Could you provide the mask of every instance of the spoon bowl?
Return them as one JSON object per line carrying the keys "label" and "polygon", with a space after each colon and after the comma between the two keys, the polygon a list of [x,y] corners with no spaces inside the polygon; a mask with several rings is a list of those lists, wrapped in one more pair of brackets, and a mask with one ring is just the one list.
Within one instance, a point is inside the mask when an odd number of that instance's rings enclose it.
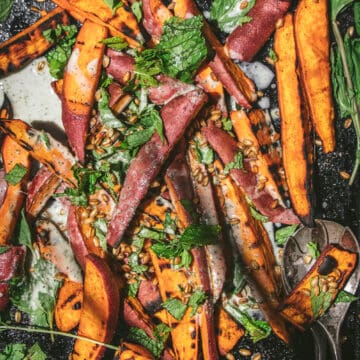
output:
{"label": "spoon bowl", "polygon": [[[303,226],[298,229],[287,241],[285,245],[282,263],[282,274],[285,290],[289,293],[295,286],[306,274],[311,268],[315,261],[315,258],[310,261],[304,261],[308,255],[308,243],[311,242],[315,243],[320,251],[328,244],[337,244],[346,249],[360,254],[359,243],[350,229],[332,221],[320,220],[316,220],[316,224],[314,228],[310,228]],[[320,318],[311,329],[316,342],[321,338],[321,332],[327,336],[335,360],[341,360],[341,349],[339,344],[340,330],[343,320],[351,303],[338,303],[330,307],[327,313]],[[346,284],[344,290],[352,294],[355,294],[360,278],[360,268],[358,263],[356,268]],[[323,347],[316,344],[318,348],[317,353],[317,359],[323,359],[325,355]]]}

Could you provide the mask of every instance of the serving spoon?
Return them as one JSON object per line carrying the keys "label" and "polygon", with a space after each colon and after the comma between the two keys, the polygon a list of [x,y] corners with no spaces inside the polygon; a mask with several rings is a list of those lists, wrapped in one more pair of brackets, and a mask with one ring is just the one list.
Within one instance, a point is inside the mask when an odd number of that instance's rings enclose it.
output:
{"label": "serving spoon", "polygon": [[[316,243],[320,251],[328,244],[338,244],[343,248],[360,254],[360,250],[358,242],[351,230],[335,222],[323,220],[316,220],[316,226],[313,228],[302,226],[288,239],[285,245],[282,262],[282,276],[286,292],[290,292],[295,286],[306,274],[314,263],[315,259],[307,265],[304,261],[304,257],[308,252],[307,244],[310,242]],[[342,360],[340,341],[339,343],[341,325],[351,303],[338,303],[335,305],[331,306],[327,313],[315,322],[311,329],[315,342],[315,352],[316,360],[322,360],[326,359],[326,346],[325,337],[328,339],[334,360]],[[347,282],[344,290],[353,294],[355,293],[360,279],[359,261],[353,273]]]}

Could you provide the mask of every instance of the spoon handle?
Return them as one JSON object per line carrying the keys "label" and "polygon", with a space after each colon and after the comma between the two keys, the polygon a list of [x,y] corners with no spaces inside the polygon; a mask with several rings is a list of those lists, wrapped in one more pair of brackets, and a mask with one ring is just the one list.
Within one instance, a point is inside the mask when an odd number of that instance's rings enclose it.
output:
{"label": "spoon handle", "polygon": [[321,326],[325,333],[328,339],[332,352],[332,356],[333,360],[342,360],[342,353],[339,340],[339,326],[337,326],[330,324],[324,324],[320,321],[318,321],[319,325]]}
{"label": "spoon handle", "polygon": [[311,326],[310,330],[312,334],[314,341],[314,351],[315,355],[314,359],[317,360],[327,360],[327,343],[326,338],[327,336],[321,326],[316,322]]}

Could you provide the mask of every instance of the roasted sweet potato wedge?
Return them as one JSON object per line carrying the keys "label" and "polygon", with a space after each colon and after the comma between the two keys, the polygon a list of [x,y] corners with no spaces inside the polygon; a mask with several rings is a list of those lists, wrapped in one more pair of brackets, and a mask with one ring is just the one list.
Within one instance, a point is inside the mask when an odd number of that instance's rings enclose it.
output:
{"label": "roasted sweet potato wedge", "polygon": [[[110,342],[115,332],[118,320],[120,303],[119,289],[116,281],[106,261],[92,254],[86,255],[85,266],[84,297],[80,318],[78,333],[79,335],[107,343]],[[73,360],[100,360],[104,354],[105,348],[101,346],[79,339],[75,341],[72,357]]]}
{"label": "roasted sweet potato wedge", "polygon": [[65,70],[64,77],[62,97],[62,120],[69,143],[75,154],[82,163],[85,159],[85,145],[91,113],[95,99],[95,93],[101,73],[102,63],[105,47],[101,42],[107,35],[107,28],[87,20],[81,28],[77,37],[75,45]]}
{"label": "roasted sweet potato wedge", "polygon": [[322,142],[323,151],[326,153],[334,151],[335,147],[334,112],[332,97],[332,89],[330,75],[330,45],[328,11],[328,2],[325,0],[320,0],[315,2],[311,0],[301,0],[298,5],[295,13],[294,24],[295,39],[299,65],[300,70],[301,84],[304,89],[309,108],[310,114],[312,120],[317,134]]}
{"label": "roasted sweet potato wedge", "polygon": [[0,44],[0,77],[17,70],[24,66],[32,60],[40,56],[48,50],[53,45],[47,41],[43,35],[43,31],[49,29],[54,28],[59,24],[69,25],[69,17],[63,9],[59,8],[53,10],[26,29],[8,40]]}
{"label": "roasted sweet potato wedge", "polygon": [[127,342],[122,342],[122,343],[119,350],[115,355],[114,360],[155,360],[154,356],[150,353],[147,349],[140,345]]}
{"label": "roasted sweet potato wedge", "polygon": [[57,328],[61,331],[68,332],[75,328],[79,324],[83,299],[83,285],[80,283],[71,281],[66,279],[61,287],[58,292],[54,315]]}
{"label": "roasted sweet potato wedge", "polygon": [[4,139],[1,150],[4,167],[6,174],[10,174],[15,167],[21,167],[25,172],[23,177],[17,182],[12,183],[8,182],[5,195],[0,210],[1,221],[0,224],[0,245],[5,245],[9,243],[20,213],[24,200],[24,196],[31,166],[31,160],[27,151],[25,150],[13,140],[10,136],[6,136]]}
{"label": "roasted sweet potato wedge", "polygon": [[320,256],[307,274],[284,300],[279,307],[280,314],[294,325],[301,330],[305,329],[320,316],[325,313],[334,301],[337,295],[344,285],[357,265],[358,254],[341,248],[334,245],[327,245],[323,250]]}
{"label": "roasted sweet potato wedge", "polygon": [[313,222],[313,208],[311,198],[312,191],[311,180],[311,160],[312,154],[308,152],[311,142],[310,120],[303,108],[306,107],[302,102],[301,91],[297,71],[297,61],[293,22],[293,18],[291,14],[285,16],[284,25],[276,30],[274,44],[274,49],[277,54],[277,60],[275,64],[279,104],[281,120],[281,138],[283,157],[283,163],[290,197],[294,211],[305,225],[311,226]]}
{"label": "roasted sweet potato wedge", "polygon": [[37,130],[29,126],[28,124],[21,120],[2,120],[0,123],[0,130],[4,133],[9,135],[13,139],[33,157],[70,185],[75,186],[77,183],[72,170],[72,166],[76,163],[75,159],[71,154],[67,148],[46,133]]}

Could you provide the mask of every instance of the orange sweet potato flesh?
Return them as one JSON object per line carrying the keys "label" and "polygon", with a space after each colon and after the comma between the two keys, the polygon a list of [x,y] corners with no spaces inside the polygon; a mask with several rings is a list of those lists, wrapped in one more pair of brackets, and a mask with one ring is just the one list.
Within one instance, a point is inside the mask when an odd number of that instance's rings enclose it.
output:
{"label": "orange sweet potato flesh", "polygon": [[[85,0],[76,1],[60,0],[53,0],[57,5],[67,10],[74,18],[83,23],[87,20],[89,20],[97,24],[108,28],[111,36],[117,36],[123,39],[128,43],[130,47],[135,48],[141,47],[139,42],[134,38],[141,38],[140,31],[136,20],[133,14],[125,9],[125,7],[118,8],[114,17],[113,17],[111,9],[105,3],[100,0],[90,2]],[[126,35],[123,31],[127,31]],[[130,36],[127,35],[128,32]]]}
{"label": "orange sweet potato flesh", "polygon": [[62,24],[67,25],[69,22],[69,17],[63,9],[59,8],[56,8],[41,18],[32,25],[8,40],[0,44],[0,77],[6,75],[11,72],[19,69],[34,59],[40,56],[48,50],[53,45],[47,41],[43,35],[43,31],[51,28],[55,28],[58,24]]}
{"label": "orange sweet potato flesh", "polygon": [[[244,268],[247,269],[247,278],[257,300],[275,334],[285,342],[289,343],[289,335],[285,323],[278,313],[277,309],[279,302],[280,284],[275,273],[275,268],[276,262],[273,254],[269,247],[269,240],[265,238],[266,232],[261,229],[262,223],[254,219],[250,213],[250,209],[240,188],[236,186],[229,175],[219,180],[224,195],[225,205],[227,219],[237,219],[238,223],[230,222],[232,237],[233,235]],[[219,161],[215,161],[215,167],[218,173],[222,173],[222,166]]]}
{"label": "orange sweet potato flesh", "polygon": [[294,33],[293,18],[292,14],[287,14],[284,19],[284,23],[282,27],[278,28],[275,34],[274,45],[274,49],[277,55],[277,60],[275,64],[277,83],[279,108],[281,119],[281,138],[283,157],[283,163],[290,197],[294,211],[305,225],[311,226],[313,219],[313,209],[311,199],[312,188],[311,183],[311,164],[308,160],[309,155],[308,152],[310,140],[309,128],[310,120],[303,108],[305,107],[302,101],[299,79],[297,73],[297,60]]}
{"label": "orange sweet potato flesh", "polygon": [[16,184],[7,183],[8,184],[4,200],[0,208],[0,216],[1,220],[0,225],[0,245],[5,245],[9,243],[11,237],[18,219],[24,200],[24,195],[26,190],[26,186],[31,166],[31,161],[28,152],[15,142],[10,136],[6,136],[4,139],[1,150],[5,173],[7,174],[18,164],[26,168],[27,172],[21,181]]}
{"label": "orange sweet potato flesh", "polygon": [[62,121],[68,138],[69,144],[80,161],[84,163],[85,157],[85,146],[89,123],[93,106],[95,99],[95,92],[101,75],[102,63],[105,47],[105,45],[100,42],[107,37],[107,28],[90,21],[85,21],[78,35],[71,55],[65,70],[64,75],[62,98]]}
{"label": "orange sweet potato flesh", "polygon": [[[105,261],[93,254],[89,254],[86,258],[85,263],[84,297],[79,326],[77,334],[85,337],[107,343],[111,341],[116,329],[119,315],[120,300],[119,289],[113,274]],[[105,352],[105,348],[101,346],[82,340],[78,339],[75,342],[72,357],[73,360],[97,360],[101,359]]]}
{"label": "orange sweet potato flesh", "polygon": [[[283,317],[301,330],[304,330],[312,324],[317,318],[313,312],[312,305],[312,297],[315,291],[316,286],[321,294],[330,294],[329,306],[333,303],[339,292],[343,287],[357,264],[357,253],[352,252],[333,245],[327,245],[323,250],[320,256],[307,274],[296,286],[292,291],[284,300],[279,307],[280,312]],[[325,275],[321,272],[320,267],[328,257],[334,259],[336,264],[330,272]],[[327,289],[323,289],[323,286],[319,287],[320,281],[320,279],[326,279],[328,283]],[[322,315],[327,309],[322,308],[317,315]],[[336,284],[333,286],[329,285]]]}
{"label": "orange sweet potato flesh", "polygon": [[317,134],[322,141],[323,151],[326,153],[334,151],[335,147],[334,112],[332,97],[332,91],[330,75],[330,44],[328,14],[328,0],[322,0],[317,1],[309,0],[301,0],[296,10],[294,20],[294,27],[296,47],[300,69],[301,83],[304,89],[309,108],[310,114]]}
{"label": "orange sweet potato flesh", "polygon": [[[70,153],[68,149],[54,139],[49,135],[30,127],[28,124],[21,120],[0,120],[0,129],[3,133],[7,134],[20,145],[34,158],[46,166],[53,172],[61,178],[71,186],[76,186],[77,182],[72,171],[72,167],[76,161]],[[45,135],[49,143],[43,139]]]}
{"label": "orange sweet potato flesh", "polygon": [[79,324],[83,299],[83,285],[79,283],[66,279],[63,284],[58,293],[57,298],[54,315],[57,328],[61,331],[68,332],[75,328]]}
{"label": "orange sweet potato flesh", "polygon": [[127,342],[122,342],[120,349],[115,355],[114,359],[121,360],[155,360],[154,356],[146,349],[142,346],[140,345]]}

